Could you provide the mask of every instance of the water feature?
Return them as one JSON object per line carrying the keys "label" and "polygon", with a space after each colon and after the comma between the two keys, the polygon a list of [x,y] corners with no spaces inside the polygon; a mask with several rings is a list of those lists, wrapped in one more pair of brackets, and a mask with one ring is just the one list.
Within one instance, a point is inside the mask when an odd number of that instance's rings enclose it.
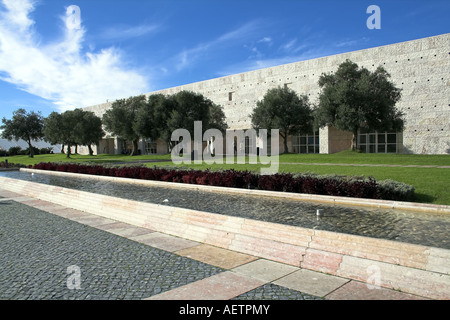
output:
{"label": "water feature", "polygon": [[240,195],[165,187],[152,187],[140,185],[103,181],[85,178],[70,178],[45,174],[33,174],[15,171],[13,172],[0,172],[0,176],[75,189],[100,194],[169,206],[180,207],[209,212],[308,228],[317,229],[404,242],[450,249],[450,215],[352,206],[339,206],[288,199],[283,199],[260,196]]}

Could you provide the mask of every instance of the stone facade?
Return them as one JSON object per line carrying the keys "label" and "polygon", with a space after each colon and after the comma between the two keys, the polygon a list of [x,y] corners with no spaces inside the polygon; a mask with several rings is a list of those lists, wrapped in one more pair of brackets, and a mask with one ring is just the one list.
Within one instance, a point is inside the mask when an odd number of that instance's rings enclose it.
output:
{"label": "stone facade", "polygon": [[[317,102],[320,91],[318,81],[321,74],[336,71],[340,63],[348,59],[372,71],[381,66],[387,70],[396,86],[402,89],[402,98],[397,106],[405,115],[406,124],[403,132],[398,134],[397,139],[400,145],[396,152],[420,154],[450,154],[450,33],[441,35],[389,45],[293,63],[218,78],[184,85],[145,94],[161,93],[169,95],[184,90],[188,90],[200,93],[223,107],[229,129],[251,129],[250,115],[257,102],[263,98],[267,90],[279,86],[288,86],[300,94],[306,94],[313,104]],[[351,146],[351,134],[331,128],[322,128],[320,132],[320,153],[332,153],[347,149]],[[84,110],[94,111],[99,116],[112,105],[109,103],[88,107]],[[102,153],[102,144],[97,152]]]}

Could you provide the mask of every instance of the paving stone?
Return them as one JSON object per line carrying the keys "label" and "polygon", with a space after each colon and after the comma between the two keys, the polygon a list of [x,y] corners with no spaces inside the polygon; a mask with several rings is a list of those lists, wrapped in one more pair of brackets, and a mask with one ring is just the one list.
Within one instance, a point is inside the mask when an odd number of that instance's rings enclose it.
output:
{"label": "paving stone", "polygon": [[324,300],[324,298],[304,293],[284,287],[276,285],[272,283],[269,283],[264,285],[240,295],[230,300]]}
{"label": "paving stone", "polygon": [[242,265],[232,269],[232,271],[241,274],[258,279],[263,281],[270,282],[276,280],[289,274],[295,271],[299,270],[299,268],[292,266],[268,260],[262,259],[258,259],[258,260]]}
{"label": "paving stone", "polygon": [[204,244],[203,244],[190,248],[181,250],[176,252],[177,254],[201,261],[209,264],[218,266],[225,269],[230,269],[243,264],[253,261],[257,259],[257,257],[220,248]]}
{"label": "paving stone", "polygon": [[150,298],[148,300],[227,300],[254,289],[264,284],[262,281],[227,271],[189,284]]}
{"label": "paving stone", "polygon": [[124,237],[128,237],[127,238],[140,235],[151,233],[154,231],[144,228],[137,227],[129,225],[127,227],[123,228],[116,228],[108,230],[108,232]]}
{"label": "paving stone", "polygon": [[424,298],[406,293],[398,292],[400,291],[391,290],[379,287],[356,281],[350,281],[341,287],[327,295],[324,297],[328,300],[424,300]]}
{"label": "paving stone", "polygon": [[184,249],[199,245],[199,243],[197,242],[181,238],[156,232],[131,237],[129,238],[133,240],[157,248],[171,252],[173,252]]}
{"label": "paving stone", "polygon": [[[14,300],[97,299],[95,300],[140,299],[152,296],[221,273],[226,270],[149,246],[73,221],[15,202],[0,202],[0,251],[2,255],[0,262],[0,299]],[[77,278],[80,285],[77,290]]]}
{"label": "paving stone", "polygon": [[275,284],[316,296],[323,297],[340,287],[349,281],[348,279],[338,277],[326,274],[305,269],[301,269],[273,282]]}

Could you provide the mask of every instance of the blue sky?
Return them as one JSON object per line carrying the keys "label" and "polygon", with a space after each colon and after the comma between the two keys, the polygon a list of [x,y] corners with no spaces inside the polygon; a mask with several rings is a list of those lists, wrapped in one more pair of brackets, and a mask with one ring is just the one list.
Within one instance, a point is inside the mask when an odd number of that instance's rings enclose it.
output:
{"label": "blue sky", "polygon": [[[0,0],[0,118],[11,118],[14,110],[24,108],[29,111],[41,111],[44,117],[54,110],[60,112],[70,109],[92,105],[175,86],[287,63],[416,39],[450,32],[450,0],[413,1],[389,0],[334,0],[330,1],[272,0],[34,0]],[[381,10],[381,29],[368,29],[365,22],[372,15],[365,12],[370,5],[377,5]],[[76,15],[65,13],[70,5],[78,6],[81,20],[76,20]]]}

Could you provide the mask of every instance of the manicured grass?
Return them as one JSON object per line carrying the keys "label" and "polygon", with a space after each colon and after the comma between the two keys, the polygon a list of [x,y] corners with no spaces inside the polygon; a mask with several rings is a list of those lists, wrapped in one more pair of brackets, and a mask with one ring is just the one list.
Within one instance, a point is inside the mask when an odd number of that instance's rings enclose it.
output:
{"label": "manicured grass", "polygon": [[4,161],[7,158],[10,163],[14,163],[26,165],[32,165],[43,162],[68,162],[85,163],[89,162],[94,163],[111,163],[134,162],[149,160],[170,160],[170,154],[166,155],[146,155],[134,156],[132,157],[128,155],[117,155],[103,154],[90,156],[88,155],[72,155],[69,159],[65,154],[57,153],[59,154],[35,155],[32,159],[28,156],[23,155],[10,157],[0,157],[0,162]]}
{"label": "manicured grass", "polygon": [[[378,180],[390,179],[415,186],[417,202],[450,205],[450,194],[448,190],[450,186],[450,168],[398,167],[379,166],[375,167],[365,166],[345,166],[332,164],[349,164],[426,165],[450,165],[450,155],[414,155],[392,154],[366,154],[345,151],[340,153],[327,155],[323,154],[310,155],[298,154],[286,154],[280,155],[279,171],[296,173],[303,172],[311,172],[319,174],[335,174],[351,176],[371,176]],[[170,160],[170,155],[138,156],[131,157],[126,155],[103,155],[89,156],[73,155],[68,160],[64,154],[56,154],[52,155],[38,155],[33,158],[23,156],[7,157],[9,163],[18,163],[26,165],[31,165],[43,162],[56,162],[60,161],[77,162],[106,163],[110,164],[128,162],[135,162],[160,159]],[[230,169],[255,171],[259,172],[263,164],[237,164],[217,164],[209,165],[204,163],[199,165],[179,165],[169,161],[157,163],[149,162],[147,166],[170,167],[174,166],[204,170],[208,169],[213,170]],[[313,163],[325,163],[331,165],[313,165]],[[1,157],[0,162],[5,160]],[[309,163],[305,165],[301,163]]]}
{"label": "manicured grass", "polygon": [[344,151],[333,154],[283,154],[279,156],[280,162],[288,163],[292,162],[301,163],[328,163],[351,164],[384,164],[407,165],[450,165],[450,155],[419,155],[397,154],[370,154],[348,151]]}

